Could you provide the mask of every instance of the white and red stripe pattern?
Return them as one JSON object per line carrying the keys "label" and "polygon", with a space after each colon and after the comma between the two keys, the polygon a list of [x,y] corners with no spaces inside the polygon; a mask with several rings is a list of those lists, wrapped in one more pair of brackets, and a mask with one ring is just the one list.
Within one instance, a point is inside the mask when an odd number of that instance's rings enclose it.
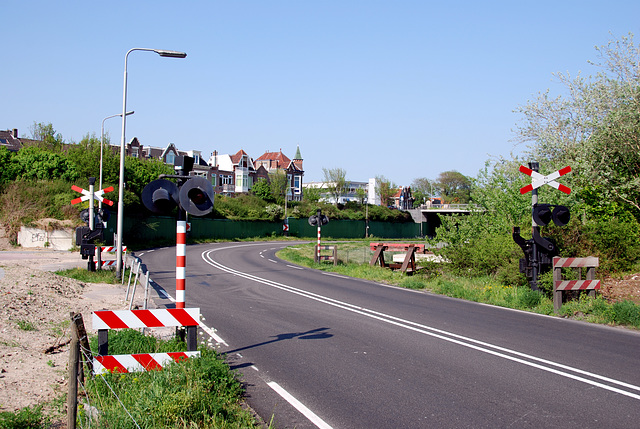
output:
{"label": "white and red stripe pattern", "polygon": [[186,261],[186,226],[187,222],[183,220],[177,220],[176,239],[176,308],[180,309],[185,307],[185,295]]}
{"label": "white and red stripe pattern", "polygon": [[[117,251],[117,247],[115,246],[101,246],[100,248],[101,252],[115,252]],[[127,246],[122,245],[122,251],[125,252],[127,251]]]}
{"label": "white and red stripe pattern", "polygon": [[104,372],[119,372],[123,373],[149,371],[150,370],[160,370],[172,363],[192,357],[196,357],[200,355],[200,351],[194,351],[190,352],[177,352],[144,354],[118,355],[100,356],[96,356],[93,361],[94,374],[100,374]]}
{"label": "white and red stripe pattern", "polygon": [[[553,257],[553,265],[554,269],[569,268],[594,268],[599,266],[599,258],[595,257],[575,258],[569,258]],[[556,280],[554,286],[555,290],[559,291],[580,290],[589,290],[600,289],[601,284],[600,280],[590,279],[586,280]]]}
{"label": "white and red stripe pattern", "polygon": [[[108,267],[114,266],[115,268],[117,261],[113,260],[105,260],[101,261],[101,267],[110,266]],[[98,261],[95,261],[94,259],[94,264],[97,266]]]}
{"label": "white and red stripe pattern", "polygon": [[546,184],[555,188],[568,195],[572,190],[568,187],[555,181],[558,178],[572,171],[570,166],[568,166],[563,168],[546,176],[543,175],[527,167],[520,165],[519,171],[532,177],[533,180],[531,184],[525,186],[520,189],[520,193],[524,194]]}
{"label": "white and red stripe pattern", "polygon": [[592,257],[578,258],[569,258],[553,257],[553,264],[554,268],[569,268],[592,267],[599,267],[599,258],[590,256]]}
{"label": "white and red stripe pattern", "polygon": [[94,312],[92,321],[94,330],[155,327],[192,326],[198,326],[200,317],[200,308],[195,308],[183,309],[162,309],[140,310],[115,310],[117,311],[103,310]]}
{"label": "white and red stripe pattern", "polygon": [[317,260],[320,261],[320,257],[321,235],[321,228],[320,223],[321,225],[321,219],[319,215],[318,218],[317,237]]}
{"label": "white and red stripe pattern", "polygon": [[580,290],[587,290],[600,289],[601,280],[575,280],[567,281],[565,280],[563,281],[556,282],[555,286],[555,290],[559,291]]}

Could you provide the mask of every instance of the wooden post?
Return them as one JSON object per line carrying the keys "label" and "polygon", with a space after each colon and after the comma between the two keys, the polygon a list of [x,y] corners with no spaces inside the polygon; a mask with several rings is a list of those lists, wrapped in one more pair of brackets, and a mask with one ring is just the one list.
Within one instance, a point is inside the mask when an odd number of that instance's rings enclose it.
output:
{"label": "wooden post", "polygon": [[558,313],[562,304],[562,300],[563,294],[561,290],[557,290],[556,286],[562,279],[562,268],[553,266],[553,282],[554,286],[553,291],[553,295],[554,313]]}
{"label": "wooden post", "polygon": [[69,360],[69,376],[68,385],[67,408],[67,429],[76,429],[77,409],[78,375],[79,353],[80,346],[78,338],[78,333],[74,323],[71,327],[71,338]]}

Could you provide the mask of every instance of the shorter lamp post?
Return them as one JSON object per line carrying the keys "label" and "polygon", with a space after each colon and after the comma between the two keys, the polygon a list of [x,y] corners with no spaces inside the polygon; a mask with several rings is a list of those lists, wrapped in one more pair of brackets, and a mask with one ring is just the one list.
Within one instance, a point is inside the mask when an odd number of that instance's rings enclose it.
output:
{"label": "shorter lamp post", "polygon": [[[103,185],[103,154],[104,132],[104,124],[107,119],[110,119],[115,117],[122,116],[121,112],[120,114],[112,115],[107,117],[102,120],[101,132],[100,149],[100,159],[99,182],[99,190],[101,190]],[[127,116],[135,113],[134,111],[125,112]],[[100,201],[99,206],[101,209],[102,205],[102,201]]]}

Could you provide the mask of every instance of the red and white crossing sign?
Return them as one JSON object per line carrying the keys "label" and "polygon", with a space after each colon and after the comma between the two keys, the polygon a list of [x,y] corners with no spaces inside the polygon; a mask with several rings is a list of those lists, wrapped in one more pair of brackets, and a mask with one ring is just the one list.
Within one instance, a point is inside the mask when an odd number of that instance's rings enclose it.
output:
{"label": "red and white crossing sign", "polygon": [[572,171],[570,166],[568,166],[563,168],[546,176],[531,169],[521,165],[519,171],[532,177],[532,183],[520,189],[520,193],[524,194],[546,184],[555,188],[568,195],[572,190],[568,187],[555,181],[558,178]]}
{"label": "red and white crossing sign", "polygon": [[[81,188],[73,184],[71,189],[84,195],[83,196],[72,200],[70,204],[76,204],[85,201],[89,200],[91,197],[91,192],[87,190]],[[97,191],[93,193],[93,198],[110,206],[113,206],[114,202],[107,199],[102,196],[105,193],[111,192],[114,190],[113,186]]]}

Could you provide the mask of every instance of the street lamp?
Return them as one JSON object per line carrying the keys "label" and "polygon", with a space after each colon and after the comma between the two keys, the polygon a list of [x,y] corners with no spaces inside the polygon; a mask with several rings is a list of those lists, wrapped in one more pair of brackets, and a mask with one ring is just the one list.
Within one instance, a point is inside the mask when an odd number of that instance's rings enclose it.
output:
{"label": "street lamp", "polygon": [[[102,120],[101,133],[101,138],[100,143],[101,141],[100,152],[100,160],[99,181],[99,190],[101,190],[103,186],[103,151],[104,129],[104,124],[107,119],[113,118],[118,116],[122,116],[121,112],[120,114],[112,115],[107,117]],[[135,113],[134,111],[125,112],[127,116]],[[101,209],[102,205],[102,201],[100,201],[99,206]]]}
{"label": "street lamp", "polygon": [[125,54],[123,93],[123,105],[121,117],[122,117],[122,124],[120,157],[119,187],[117,225],[117,251],[116,274],[119,279],[122,275],[122,239],[123,229],[124,207],[123,195],[124,193],[124,177],[125,155],[126,107],[127,85],[127,63],[129,54],[134,51],[149,51],[154,52],[163,57],[178,58],[184,58],[188,55],[183,52],[144,48],[132,48]]}

